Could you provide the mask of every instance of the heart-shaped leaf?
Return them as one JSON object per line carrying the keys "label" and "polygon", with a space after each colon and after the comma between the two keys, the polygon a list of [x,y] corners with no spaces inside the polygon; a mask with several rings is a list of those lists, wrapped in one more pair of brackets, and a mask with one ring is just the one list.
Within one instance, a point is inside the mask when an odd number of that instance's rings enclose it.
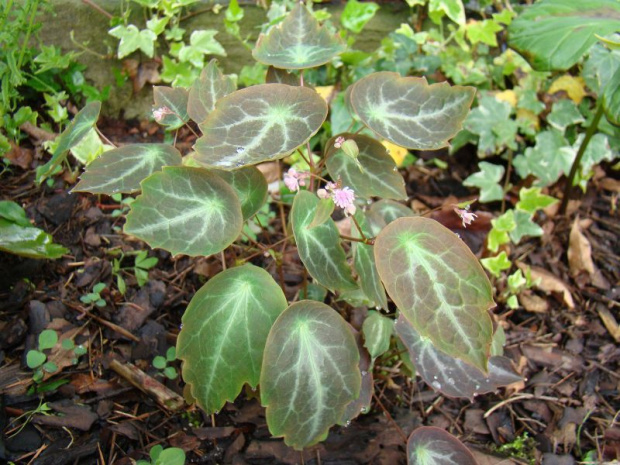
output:
{"label": "heart-shaped leaf", "polygon": [[244,221],[253,216],[264,204],[267,198],[268,187],[267,182],[263,174],[256,167],[251,166],[231,171],[214,170],[214,172],[232,186],[238,196],[241,203],[241,207]]}
{"label": "heart-shaped leaf", "polygon": [[425,78],[413,77],[402,77],[396,72],[378,72],[365,77],[356,82],[351,88],[349,96],[351,106],[366,126],[385,139],[403,147],[421,150],[435,150],[448,145],[448,140],[456,135],[469,111],[475,92],[474,87],[451,86],[445,82],[429,85]]}
{"label": "heart-shaped leaf", "polygon": [[492,321],[487,311],[494,305],[492,287],[481,265],[465,243],[452,232],[436,221],[426,218],[399,218],[386,226],[376,238],[374,249],[377,268],[388,294],[405,317],[422,336],[429,338],[438,349],[449,355],[463,360],[486,372],[493,331]]}
{"label": "heart-shaped leaf", "polygon": [[290,73],[285,70],[277,68],[270,66],[267,71],[265,82],[268,83],[276,83],[285,84],[293,86],[300,86],[300,78],[294,74]]}
{"label": "heart-shaped leaf", "polygon": [[[359,242],[353,242],[354,268],[358,275],[360,287],[366,296],[380,308],[387,309],[388,305],[386,293],[378,273],[375,262],[374,251],[374,246]],[[362,211],[358,210],[355,215],[355,218],[365,236],[368,238],[374,237],[376,234],[370,223]],[[352,232],[356,237],[360,237],[355,228]],[[376,228],[378,232],[382,228]]]}
{"label": "heart-shaped leaf", "polygon": [[359,366],[361,377],[361,381],[360,396],[348,404],[341,419],[338,423],[346,425],[352,420],[361,414],[369,413],[370,408],[374,391],[374,382],[372,370],[372,361],[370,355],[363,345],[363,338],[359,332],[349,325],[349,327],[356,341],[360,357]]}
{"label": "heart-shaped leaf", "polygon": [[180,87],[175,88],[163,86],[157,86],[153,87],[155,107],[157,109],[163,109],[162,116],[157,122],[171,130],[176,129],[182,126],[189,121],[188,108],[188,91]]}
{"label": "heart-shaped leaf", "polygon": [[563,70],[570,69],[597,40],[595,34],[603,36],[619,30],[620,16],[620,4],[615,0],[544,0],[524,8],[521,13],[510,25],[508,31],[509,45],[525,57],[535,69],[540,71]]}
{"label": "heart-shaped leaf", "polygon": [[245,382],[254,388],[259,383],[264,346],[272,324],[288,305],[281,289],[267,271],[250,264],[226,270],[214,276],[194,295],[182,318],[183,326],[177,341],[177,357],[183,361],[183,378],[191,387],[191,394],[201,408],[209,414],[219,411],[226,401],[233,401],[240,392]]}
{"label": "heart-shaped leaf", "polygon": [[234,190],[220,177],[201,168],[185,167],[164,167],[163,171],[154,173],[141,183],[142,194],[133,202],[125,224],[125,232],[143,240],[153,247],[161,248],[174,254],[184,254],[192,256],[206,256],[223,250],[237,238],[242,229],[242,216],[240,202]]}
{"label": "heart-shaped leaf", "polygon": [[252,53],[253,57],[259,62],[279,68],[290,69],[300,69],[316,67],[326,63],[339,54],[343,52],[346,48],[339,36],[331,33],[328,29],[320,26],[318,22],[301,1],[297,4],[279,25],[272,27],[266,35],[261,34]]}
{"label": "heart-shaped leaf", "polygon": [[223,97],[231,93],[235,90],[235,84],[232,78],[223,74],[217,66],[217,62],[214,58],[202,71],[199,78],[192,85],[189,91],[187,107],[187,112],[190,118],[197,123],[201,123],[215,107],[216,102]]}
{"label": "heart-shaped leaf", "polygon": [[136,144],[121,147],[105,152],[90,164],[80,178],[80,182],[74,187],[73,192],[89,192],[95,194],[133,193],[140,190],[140,182],[153,173],[160,170],[164,166],[180,165],[182,161],[181,155],[176,148],[167,144]]}
{"label": "heart-shaped leaf", "polygon": [[299,191],[295,197],[291,213],[291,220],[293,231],[298,248],[299,255],[311,276],[324,286],[331,290],[351,290],[357,288],[347,264],[345,252],[340,244],[339,232],[333,220],[329,218],[323,224],[309,228],[316,214],[316,210],[319,204],[319,199],[313,193],[306,191]]}
{"label": "heart-shaped leaf", "polygon": [[344,185],[351,187],[359,197],[368,198],[374,196],[391,199],[406,199],[406,195],[403,177],[398,173],[396,165],[393,159],[382,144],[376,140],[368,136],[345,133],[338,135],[346,140],[354,140],[360,152],[357,157],[358,165],[354,159],[348,156],[340,149],[334,147],[335,136],[327,144],[328,149],[325,154],[327,169],[332,179],[341,178]]}
{"label": "heart-shaped leaf", "polygon": [[478,464],[471,452],[456,438],[444,430],[437,427],[428,426],[424,426],[414,430],[407,443],[407,449],[408,465],[478,465]]}
{"label": "heart-shaped leaf", "polygon": [[283,437],[287,445],[299,450],[317,443],[327,436],[329,428],[340,421],[347,405],[359,396],[361,381],[359,366],[359,352],[354,338],[347,324],[338,313],[323,303],[311,301],[302,301],[293,304],[280,315],[271,328],[265,347],[261,377],[261,402],[266,408],[267,423],[272,436]]}
{"label": "heart-shaped leaf", "polygon": [[319,130],[326,117],[328,109],[325,101],[313,90],[303,87],[296,87],[283,84],[263,84],[236,91],[219,100],[217,106],[200,126],[203,134],[194,147],[196,151],[195,160],[206,166],[227,169],[249,165],[286,156],[306,141]]}
{"label": "heart-shaped leaf", "polygon": [[368,350],[373,360],[382,355],[389,349],[391,336],[393,331],[394,324],[394,320],[386,317],[375,311],[369,311],[368,315],[364,321],[362,328],[364,336],[364,345]]}
{"label": "heart-shaped leaf", "polygon": [[372,204],[369,210],[369,218],[373,224],[381,227],[394,221],[399,218],[406,217],[415,217],[415,212],[401,203],[386,199],[382,199]]}
{"label": "heart-shaped leaf", "polygon": [[58,138],[56,148],[53,153],[51,158],[45,165],[37,167],[36,172],[36,182],[40,184],[55,171],[55,170],[65,159],[69,150],[80,142],[89,132],[96,123],[98,119],[102,103],[98,101],[94,101],[87,104],[83,109],[79,111],[71,122]]}
{"label": "heart-shaped leaf", "polygon": [[26,355],[26,363],[29,368],[34,369],[39,367],[44,364],[48,357],[43,353],[39,351],[35,350],[29,350]]}
{"label": "heart-shaped leaf", "polygon": [[394,327],[397,334],[408,349],[411,359],[417,370],[426,383],[436,390],[447,396],[454,397],[464,397],[473,400],[476,395],[492,392],[503,386],[522,380],[520,376],[514,372],[510,360],[502,356],[491,356],[488,363],[488,371],[486,375],[476,368],[457,358],[449,356],[435,348],[429,338],[421,337],[401,313]]}

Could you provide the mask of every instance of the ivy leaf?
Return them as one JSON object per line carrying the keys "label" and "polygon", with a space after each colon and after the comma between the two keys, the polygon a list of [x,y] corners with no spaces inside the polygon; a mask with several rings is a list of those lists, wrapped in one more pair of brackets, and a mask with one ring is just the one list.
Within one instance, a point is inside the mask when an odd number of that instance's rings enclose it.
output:
{"label": "ivy leaf", "polygon": [[514,210],[509,210],[495,219],[491,220],[492,228],[487,238],[487,247],[491,252],[496,252],[502,244],[509,242],[509,233],[515,229],[516,225],[514,218]]}
{"label": "ivy leaf", "polygon": [[37,167],[36,172],[36,182],[40,184],[55,171],[55,170],[66,158],[68,151],[79,143],[89,132],[96,123],[98,119],[102,103],[98,101],[94,101],[89,103],[77,113],[72,121],[56,140],[56,147],[53,152],[52,157],[45,165]]}
{"label": "ivy leaf", "polygon": [[434,23],[438,24],[441,22],[441,18],[446,14],[451,20],[460,25],[465,25],[465,11],[462,0],[429,0],[429,16]]}
{"label": "ivy leaf", "polygon": [[536,135],[536,142],[535,146],[526,148],[524,154],[516,156],[513,162],[515,169],[521,178],[526,178],[529,174],[533,174],[537,179],[534,185],[541,186],[547,186],[556,182],[563,173],[569,173],[575,154],[560,132],[554,129],[541,132]]}
{"label": "ivy leaf", "polygon": [[263,358],[263,367],[260,380],[262,405],[266,407],[267,424],[273,437],[284,437],[285,444],[298,450],[311,446],[326,438],[329,428],[340,421],[348,404],[360,395],[361,376],[358,366],[360,356],[357,345],[349,327],[339,314],[325,304],[311,301],[302,301],[293,304],[280,315],[269,332]]}
{"label": "ivy leaf", "polygon": [[177,341],[177,357],[183,361],[183,379],[189,384],[192,396],[201,408],[209,414],[219,411],[227,401],[234,401],[246,382],[255,389],[260,379],[263,353],[268,334],[275,320],[287,308],[287,301],[281,289],[268,272],[251,264],[247,264],[220,272],[208,281],[193,297],[182,318],[183,325]]}
{"label": "ivy leaf", "polygon": [[502,271],[510,269],[513,263],[509,260],[505,251],[503,251],[498,255],[493,257],[485,258],[481,259],[482,266],[488,270],[491,274],[497,278],[501,276]]}
{"label": "ivy leaf", "polygon": [[157,34],[150,29],[146,29],[141,31],[134,25],[125,26],[123,25],[118,25],[109,31],[109,34],[121,40],[120,41],[118,49],[118,58],[121,59],[139,49],[149,57],[152,58],[154,54],[154,44],[157,38]]}
{"label": "ivy leaf", "polygon": [[216,55],[225,56],[227,55],[222,45],[213,37],[219,32],[216,30],[200,30],[192,32],[190,39],[190,44],[182,46],[178,53],[179,60],[183,62],[189,62],[195,66],[195,67],[202,68],[204,61],[204,55]]}
{"label": "ivy leaf", "polygon": [[118,193],[132,193],[140,190],[140,182],[153,173],[160,170],[164,166],[182,165],[182,156],[175,147],[165,144],[134,144],[113,149],[103,153],[100,157],[91,162],[80,178],[80,182],[73,188],[72,192],[89,192],[95,194],[103,194],[112,195]]}
{"label": "ivy leaf", "polygon": [[493,355],[489,360],[487,374],[457,358],[445,354],[435,348],[430,340],[421,336],[401,313],[394,326],[394,330],[406,347],[417,372],[429,386],[447,396],[460,398],[464,397],[473,401],[476,395],[494,391],[498,388],[521,380],[522,378],[515,373],[508,358]]}
{"label": "ivy leaf", "polygon": [[315,216],[315,212],[319,204],[319,199],[314,194],[307,191],[299,191],[295,197],[291,213],[291,222],[300,258],[313,278],[328,289],[332,290],[351,290],[357,288],[346,261],[346,255],[340,244],[339,232],[333,220],[329,218],[323,224],[309,228]]}
{"label": "ivy leaf", "polygon": [[271,28],[267,34],[261,34],[252,53],[253,57],[261,63],[279,68],[290,69],[298,69],[313,68],[331,61],[334,57],[343,52],[346,48],[339,36],[331,33],[327,28],[320,26],[318,22],[308,10],[303,3],[297,3],[291,11],[281,23]]}
{"label": "ivy leaf", "polygon": [[526,6],[518,17],[513,21],[508,30],[509,46],[528,59],[533,68],[539,71],[564,70],[571,68],[596,41],[596,34],[606,35],[617,31],[620,18],[620,4],[614,0],[544,0],[532,5]]}
{"label": "ivy leaf", "polygon": [[[617,152],[611,151],[608,136],[599,132],[592,137],[585,151],[580,164],[579,177],[575,181],[583,184],[583,181],[588,179],[591,175],[591,171],[594,166],[605,160],[611,161],[617,156]],[[573,158],[571,158],[571,163],[574,158],[585,136],[584,134],[580,134],[572,147]]]}
{"label": "ivy leaf", "polygon": [[513,243],[518,244],[522,238],[527,236],[534,237],[539,237],[543,235],[543,229],[533,221],[533,215],[527,212],[518,209],[514,211],[514,220],[515,226],[509,233],[511,239]]}
{"label": "ivy leaf", "polygon": [[470,112],[462,126],[468,131],[479,136],[478,151],[479,157],[483,158],[500,152],[506,147],[516,151],[517,147],[515,140],[518,128],[518,123],[510,117],[512,110],[511,105],[507,102],[498,100],[494,96],[486,95],[479,100],[479,105]]}
{"label": "ivy leaf", "polygon": [[541,188],[537,187],[532,187],[530,188],[521,188],[519,192],[519,200],[516,205],[517,209],[533,214],[537,211],[545,208],[559,201],[553,197],[541,193]]}
{"label": "ivy leaf", "polygon": [[407,444],[407,449],[408,465],[477,465],[477,462],[471,452],[456,438],[444,430],[436,427],[428,426],[416,428],[409,438]]}
{"label": "ivy leaf", "polygon": [[153,247],[163,248],[173,254],[183,254],[191,256],[206,256],[219,252],[229,246],[240,234],[242,226],[242,216],[240,202],[234,190],[220,177],[201,168],[183,167],[164,167],[162,171],[154,173],[141,183],[142,193],[132,204],[125,225],[125,232],[143,240]]}
{"label": "ivy leaf", "polygon": [[390,318],[386,317],[375,311],[369,311],[368,315],[364,321],[362,328],[364,339],[364,345],[368,350],[373,360],[382,355],[389,350],[390,340],[394,326],[394,321]]}
{"label": "ivy leaf", "polygon": [[485,372],[493,333],[492,323],[488,311],[494,304],[491,285],[479,262],[464,242],[448,229],[432,219],[418,217],[398,219],[386,226],[376,238],[374,249],[377,268],[388,294],[402,313],[420,334],[430,339],[438,349],[453,357],[461,359]]}
{"label": "ivy leaf", "polygon": [[576,104],[571,100],[567,99],[563,99],[554,103],[550,114],[548,115],[547,120],[550,125],[562,132],[564,132],[568,126],[583,123],[585,120],[579,111]]}
{"label": "ivy leaf", "polygon": [[365,125],[384,139],[403,147],[421,150],[434,150],[447,146],[449,140],[461,129],[461,125],[468,113],[476,90],[472,87],[450,86],[446,82],[429,85],[425,78],[411,77],[402,77],[396,72],[377,72],[362,78],[348,88],[350,105]]}
{"label": "ivy leaf", "polygon": [[235,85],[234,81],[231,77],[223,75],[217,66],[217,62],[214,58],[202,71],[199,78],[192,85],[189,91],[187,107],[187,113],[193,121],[200,123],[204,121],[208,114],[214,110],[217,101],[235,90]]}
{"label": "ivy leaf", "polygon": [[358,197],[366,198],[379,197],[398,200],[407,198],[403,177],[397,170],[395,162],[381,143],[370,137],[342,132],[338,137],[343,137],[348,141],[354,141],[359,149],[359,153],[356,159],[349,157],[340,149],[334,147],[335,138],[330,139],[327,144],[328,149],[325,154],[327,169],[332,179],[341,178],[344,185],[352,188]]}
{"label": "ivy leaf", "polygon": [[234,189],[238,196],[241,203],[242,216],[244,220],[251,218],[265,203],[267,199],[268,187],[267,182],[262,172],[255,167],[251,166],[231,171],[214,170],[214,172],[228,183]]}
{"label": "ivy leaf", "polygon": [[371,20],[374,16],[379,7],[378,5],[372,2],[366,2],[362,3],[355,0],[348,0],[344,8],[340,17],[341,24],[347,29],[357,34],[361,32],[367,22]]}
{"label": "ivy leaf", "polygon": [[282,84],[263,84],[236,91],[220,99],[217,106],[200,125],[203,135],[195,145],[195,160],[201,164],[216,168],[229,169],[285,157],[305,142],[320,129],[327,115],[327,104],[315,91],[306,87],[295,87]]}
{"label": "ivy leaf", "polygon": [[474,20],[467,24],[466,29],[466,34],[473,46],[474,45],[481,42],[490,46],[494,47],[498,46],[496,34],[504,29],[494,20],[488,20],[476,21]]}
{"label": "ivy leaf", "polygon": [[479,202],[488,202],[502,200],[504,194],[503,187],[499,185],[499,183],[503,177],[505,170],[503,166],[481,161],[478,166],[481,171],[475,173],[471,175],[463,181],[463,185],[470,187],[478,187],[480,190]]}
{"label": "ivy leaf", "polygon": [[599,42],[590,49],[588,58],[585,62],[581,73],[588,86],[600,96],[601,91],[605,89],[608,83],[620,67],[620,50],[610,50]]}
{"label": "ivy leaf", "polygon": [[163,86],[157,86],[153,87],[155,107],[158,108],[166,107],[170,112],[163,115],[162,119],[158,123],[165,126],[170,130],[176,129],[182,126],[189,121],[188,109],[188,91],[180,87],[175,88]]}

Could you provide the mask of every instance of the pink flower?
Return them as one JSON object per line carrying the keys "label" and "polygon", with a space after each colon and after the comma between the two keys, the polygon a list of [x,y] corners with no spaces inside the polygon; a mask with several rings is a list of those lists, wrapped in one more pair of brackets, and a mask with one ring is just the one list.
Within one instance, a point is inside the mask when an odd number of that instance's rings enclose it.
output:
{"label": "pink flower", "polygon": [[471,212],[467,209],[462,209],[455,207],[454,210],[455,212],[462,220],[463,227],[465,228],[473,222],[477,216],[477,215]]}
{"label": "pink flower", "polygon": [[309,174],[305,172],[298,173],[294,168],[290,168],[288,172],[284,174],[283,179],[285,184],[287,188],[293,192],[298,191],[300,186],[304,187],[306,183],[305,181],[309,176]]}
{"label": "pink flower", "polygon": [[154,118],[157,122],[161,122],[166,115],[173,114],[173,111],[168,108],[169,107],[164,106],[153,110],[153,114]]}
{"label": "pink flower", "polygon": [[337,137],[334,143],[334,147],[337,149],[340,149],[345,141],[344,137],[340,136],[338,137]]}
{"label": "pink flower", "polygon": [[317,192],[318,197],[322,199],[331,198],[338,207],[342,208],[347,216],[355,214],[356,208],[354,203],[355,197],[354,191],[350,188],[345,186],[341,188],[336,183],[328,182],[324,189],[319,189]]}

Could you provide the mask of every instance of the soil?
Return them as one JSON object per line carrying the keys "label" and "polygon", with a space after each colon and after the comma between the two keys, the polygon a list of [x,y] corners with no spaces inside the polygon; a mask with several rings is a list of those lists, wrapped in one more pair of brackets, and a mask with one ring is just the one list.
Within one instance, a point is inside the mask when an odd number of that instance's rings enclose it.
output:
{"label": "soil", "polygon": [[[114,212],[123,206],[109,197],[68,193],[76,178],[67,170],[50,185],[35,187],[32,168],[43,161],[37,148],[28,170],[13,166],[1,175],[0,198],[19,201],[35,224],[50,233],[71,252],[56,261],[31,260],[0,253],[0,460],[23,464],[129,464],[138,459],[147,459],[149,449],[157,444],[185,449],[189,463],[216,464],[406,464],[406,437],[419,425],[437,426],[453,433],[475,453],[480,464],[515,463],[573,464],[591,457],[596,461],[620,460],[619,391],[620,332],[618,328],[620,281],[618,200],[620,183],[608,166],[599,167],[585,194],[571,203],[569,216],[559,216],[552,206],[536,217],[546,233],[540,238],[524,239],[507,253],[520,266],[531,266],[538,285],[520,295],[521,306],[513,310],[504,305],[505,280],[494,280],[498,304],[493,312],[506,334],[505,352],[524,381],[469,401],[444,397],[385,356],[374,370],[374,395],[371,411],[344,427],[333,427],[326,441],[299,454],[270,436],[257,393],[247,389],[213,418],[179,400],[184,388],[180,378],[168,379],[151,362],[175,343],[184,309],[199,287],[245,252],[233,249],[228,256],[203,258],[173,257],[121,234],[124,218]],[[415,165],[403,170],[413,207],[420,212],[437,209],[431,216],[459,234],[480,258],[492,218],[517,201],[520,182],[515,178],[505,204],[474,204],[478,219],[465,230],[451,208],[454,203],[473,198],[475,193],[461,184],[477,165],[471,146],[452,157],[440,153],[449,169]],[[60,372],[37,385],[25,363],[25,354],[36,346],[37,334],[49,327],[88,350],[77,361],[67,353],[57,355]],[[147,122],[100,120],[99,129],[116,144],[163,140],[159,128]],[[251,260],[280,281],[289,300],[295,299],[305,282],[298,256],[290,249],[281,268],[261,254]],[[149,282],[140,288],[132,269],[135,252],[145,250],[160,262],[149,273]],[[143,371],[138,385],[144,389],[159,380],[175,402],[165,404],[128,382],[128,374],[119,366]],[[330,304],[358,328],[367,310],[331,300]],[[101,295],[106,304],[100,308],[80,301],[99,282],[107,284]],[[113,259],[120,260],[127,289],[124,295],[119,292]],[[191,133],[180,132],[178,146],[186,152],[193,142]],[[283,233],[275,226],[262,240],[267,243],[277,242]],[[51,414],[32,413],[45,401]],[[561,181],[548,194],[561,197]],[[594,269],[583,266],[591,256]],[[177,361],[169,364],[180,371]]]}

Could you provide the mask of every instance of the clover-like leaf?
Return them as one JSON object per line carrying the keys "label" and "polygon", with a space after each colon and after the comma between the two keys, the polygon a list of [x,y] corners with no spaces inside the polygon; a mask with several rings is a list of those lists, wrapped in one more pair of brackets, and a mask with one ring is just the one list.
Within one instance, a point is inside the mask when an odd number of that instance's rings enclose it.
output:
{"label": "clover-like leaf", "polygon": [[271,28],[267,34],[261,34],[252,53],[253,57],[259,62],[279,68],[290,69],[300,69],[316,67],[331,61],[334,57],[343,52],[346,47],[338,35],[333,34],[326,28],[320,26],[318,22],[301,1],[296,5],[281,23]]}
{"label": "clover-like leaf", "polygon": [[437,222],[427,218],[418,217],[398,219],[386,226],[377,237],[375,243],[375,257],[378,271],[389,295],[405,317],[422,336],[430,339],[437,348],[447,354],[461,359],[485,372],[493,333],[492,322],[487,310],[494,305],[492,287],[478,260],[464,242],[448,229]]}
{"label": "clover-like leaf", "polygon": [[[354,260],[354,268],[358,275],[360,287],[366,296],[380,308],[387,309],[388,305],[386,293],[376,268],[374,253],[374,246],[359,242],[353,242]],[[375,236],[375,230],[367,219],[362,211],[358,210],[354,216],[360,226],[364,235],[368,238]],[[355,229],[352,232],[357,238],[359,235]],[[380,228],[375,229],[380,230]]]}
{"label": "clover-like leaf", "polygon": [[356,82],[351,88],[349,97],[351,106],[366,126],[383,138],[403,147],[421,150],[433,150],[448,146],[448,140],[456,135],[469,111],[476,90],[471,87],[451,86],[445,82],[429,85],[425,78],[413,77],[402,77],[396,72],[378,72],[365,77]]}
{"label": "clover-like leaf", "polygon": [[267,271],[250,264],[226,270],[214,276],[194,295],[182,318],[183,325],[177,341],[177,357],[183,361],[183,378],[190,386],[192,396],[201,408],[209,414],[219,411],[226,401],[233,401],[246,383],[255,388],[259,382],[264,347],[272,324],[288,305],[282,290]]}
{"label": "clover-like leaf", "polygon": [[446,431],[437,427],[427,426],[423,426],[415,430],[410,436],[407,443],[407,449],[408,465],[478,465],[478,464],[471,452],[456,438]]}
{"label": "clover-like leaf", "polygon": [[524,8],[521,14],[513,21],[508,30],[509,45],[525,57],[537,71],[566,70],[573,66],[596,41],[596,34],[603,36],[618,31],[620,20],[620,4],[614,0],[543,0]]}
{"label": "clover-like leaf", "polygon": [[403,178],[398,172],[394,160],[380,142],[368,136],[345,133],[338,135],[348,140],[354,140],[360,152],[355,160],[345,154],[342,150],[334,147],[335,138],[330,139],[327,144],[328,149],[325,154],[327,170],[333,179],[341,178],[344,185],[351,187],[359,197],[367,198],[375,196],[384,198],[400,200],[407,197]]}
{"label": "clover-like leaf", "polygon": [[522,379],[514,370],[509,359],[502,356],[493,356],[489,358],[487,374],[457,358],[449,356],[435,348],[429,338],[422,337],[401,314],[394,325],[394,329],[408,350],[412,361],[418,373],[429,386],[447,396],[468,398],[473,401],[476,395],[492,392],[503,386],[516,382]]}
{"label": "clover-like leaf", "polygon": [[244,221],[250,218],[264,205],[267,198],[268,188],[267,182],[260,170],[253,166],[246,167],[231,171],[217,170],[212,171],[230,184],[237,194],[241,203],[241,207]]}
{"label": "clover-like leaf", "polygon": [[339,314],[325,304],[312,301],[302,301],[293,304],[280,315],[271,328],[265,347],[261,377],[261,402],[266,408],[267,423],[272,436],[283,437],[287,445],[299,450],[317,443],[327,436],[329,428],[340,421],[347,405],[359,396],[361,381],[358,347],[349,327]]}
{"label": "clover-like leaf", "polygon": [[242,217],[240,201],[233,189],[220,177],[201,168],[185,167],[164,167],[162,171],[154,173],[141,183],[142,194],[133,202],[125,224],[125,232],[143,240],[153,247],[161,248],[174,254],[184,254],[192,256],[206,256],[223,250],[237,238],[242,229]]}
{"label": "clover-like leaf", "polygon": [[219,100],[217,106],[200,125],[203,135],[195,145],[195,160],[203,165],[216,168],[229,169],[284,157],[304,143],[319,130],[327,115],[327,104],[315,91],[305,87],[298,87],[281,84],[263,84],[236,91]]}
{"label": "clover-like leaf", "polygon": [[364,336],[364,345],[368,350],[373,360],[382,355],[389,349],[390,341],[394,326],[394,320],[386,317],[375,311],[369,311],[368,315],[364,321],[362,328]]}
{"label": "clover-like leaf", "polygon": [[170,130],[176,129],[182,126],[189,121],[188,108],[188,91],[179,87],[174,88],[163,86],[155,86],[153,89],[154,100],[156,109],[163,108],[167,109],[163,114],[161,119],[157,122],[166,127]]}
{"label": "clover-like leaf", "polygon": [[235,84],[233,79],[229,76],[224,75],[217,66],[217,62],[213,58],[202,71],[199,78],[193,83],[189,91],[187,107],[187,112],[190,118],[197,123],[201,123],[215,107],[216,102],[223,97],[231,93],[235,90]]}
{"label": "clover-like leaf", "polygon": [[71,122],[58,138],[56,147],[53,152],[52,157],[45,165],[37,167],[36,172],[36,182],[40,184],[54,172],[54,171],[65,159],[69,150],[76,145],[87,135],[98,119],[102,103],[98,101],[94,101],[89,103],[77,113]]}
{"label": "clover-like leaf", "polygon": [[99,157],[90,163],[80,178],[80,182],[74,187],[73,192],[89,192],[95,194],[133,193],[140,190],[140,182],[153,173],[160,170],[164,166],[180,165],[182,161],[181,155],[176,148],[167,144],[135,144],[121,147],[105,152]]}
{"label": "clover-like leaf", "polygon": [[34,369],[39,367],[44,364],[48,357],[43,353],[39,351],[35,350],[29,350],[26,355],[26,363],[29,368]]}
{"label": "clover-like leaf", "polygon": [[320,225],[310,228],[319,204],[319,198],[309,191],[299,191],[295,197],[291,213],[291,222],[300,258],[313,278],[321,284],[331,290],[351,290],[357,288],[346,261],[346,255],[340,243],[339,233],[334,221],[330,218]]}

